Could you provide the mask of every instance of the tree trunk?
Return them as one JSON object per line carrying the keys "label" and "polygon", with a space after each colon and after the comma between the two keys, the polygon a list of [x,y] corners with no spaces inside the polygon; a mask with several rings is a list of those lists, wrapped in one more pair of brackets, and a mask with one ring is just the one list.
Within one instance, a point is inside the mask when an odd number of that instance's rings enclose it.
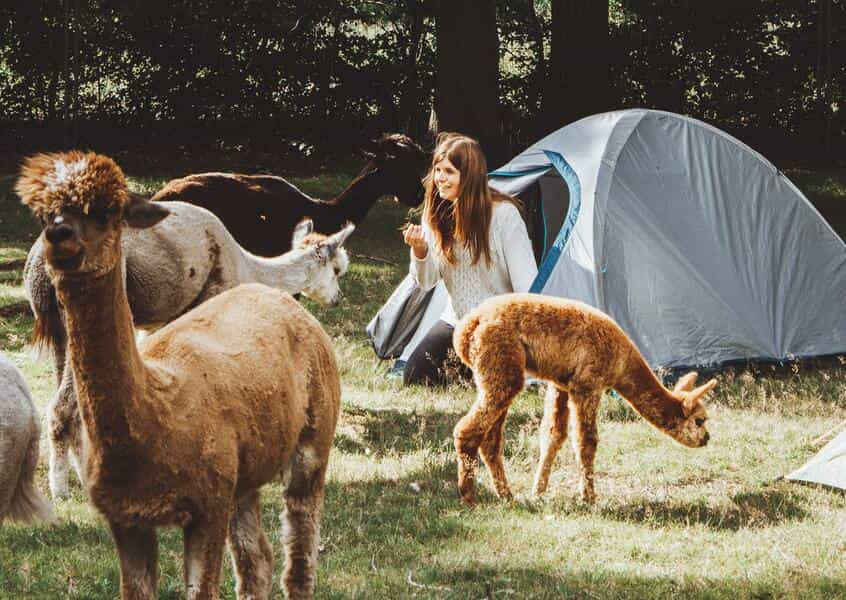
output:
{"label": "tree trunk", "polygon": [[831,58],[832,30],[831,0],[821,0],[817,3],[818,17],[817,63],[815,75],[819,98],[817,105],[817,115],[819,131],[819,147],[823,158],[832,159],[831,116],[831,110],[832,62]]}
{"label": "tree trunk", "polygon": [[425,17],[424,0],[406,0],[406,7],[409,23],[409,38],[403,62],[403,77],[402,88],[399,103],[399,130],[403,131],[417,140],[423,135],[426,115],[425,108],[420,106],[420,81],[418,65],[423,50]]}
{"label": "tree trunk", "polygon": [[534,0],[526,0],[530,14],[530,32],[531,44],[536,57],[535,67],[531,75],[532,81],[530,89],[535,91],[538,95],[533,105],[532,115],[536,130],[531,132],[532,141],[538,138],[544,131],[543,127],[539,127],[544,108],[545,83],[548,69],[544,46],[544,27],[537,13]]}
{"label": "tree trunk", "polygon": [[552,0],[552,32],[548,84],[544,98],[544,123],[547,133],[585,116],[611,109],[610,96],[610,68],[609,13],[608,2],[593,0]]}
{"label": "tree trunk", "polygon": [[497,167],[504,159],[504,150],[500,133],[499,80],[499,47],[496,23],[496,5],[494,0],[438,0],[435,4],[436,34],[438,53],[435,110],[440,131],[457,131],[477,138],[486,154],[490,169]]}

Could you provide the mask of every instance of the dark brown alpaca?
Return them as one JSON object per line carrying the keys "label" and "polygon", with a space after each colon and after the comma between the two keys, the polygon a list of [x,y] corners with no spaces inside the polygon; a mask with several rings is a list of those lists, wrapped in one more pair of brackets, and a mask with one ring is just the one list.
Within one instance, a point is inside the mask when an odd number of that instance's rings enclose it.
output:
{"label": "dark brown alpaca", "polygon": [[153,201],[182,201],[201,206],[218,216],[239,244],[247,250],[261,256],[273,256],[289,251],[295,226],[305,217],[313,219],[315,231],[328,234],[339,230],[348,222],[360,224],[376,201],[382,196],[392,195],[405,205],[413,207],[421,204],[423,191],[421,179],[429,160],[421,148],[404,134],[391,134],[374,141],[366,150],[369,160],[362,170],[337,197],[325,201],[312,198],[281,177],[269,175],[250,175],[230,173],[208,173],[196,174],[170,181],[152,197]]}
{"label": "dark brown alpaca", "polygon": [[176,525],[183,529],[186,596],[193,599],[216,599],[224,544],[229,544],[240,598],[268,598],[272,587],[272,550],[262,530],[258,490],[263,484],[281,476],[285,485],[285,590],[291,598],[308,598],[313,594],[324,480],[339,409],[340,382],[330,341],[317,322],[290,295],[259,284],[243,285],[215,296],[137,344],[125,286],[121,238],[123,227],[150,227],[167,216],[167,207],[129,196],[122,171],[109,158],[90,153],[72,152],[34,156],[25,163],[16,191],[44,225],[44,250],[49,273],[65,315],[69,358],[83,424],[86,489],[92,502],[108,521],[120,561],[122,599],[157,598],[156,527]]}
{"label": "dark brown alpaca", "polygon": [[580,302],[531,294],[509,294],[487,300],[465,317],[456,327],[453,340],[456,351],[463,362],[473,369],[478,395],[476,402],[454,429],[455,446],[458,453],[458,482],[462,500],[469,505],[475,502],[475,470],[479,451],[489,471],[497,494],[500,498],[512,498],[503,467],[502,444],[503,428],[508,409],[514,397],[523,389],[525,373],[548,382],[543,418],[540,433],[540,459],[533,490],[536,496],[544,493],[555,457],[566,439],[569,414],[573,412],[574,448],[580,466],[580,496],[585,503],[595,501],[593,464],[598,440],[596,418],[602,394],[611,387],[620,393],[645,420],[686,447],[702,447],[710,438],[705,426],[707,416],[700,399],[716,385],[715,379],[693,390],[696,373],[681,378],[672,392],[661,385],[636,347],[618,325],[604,313]]}

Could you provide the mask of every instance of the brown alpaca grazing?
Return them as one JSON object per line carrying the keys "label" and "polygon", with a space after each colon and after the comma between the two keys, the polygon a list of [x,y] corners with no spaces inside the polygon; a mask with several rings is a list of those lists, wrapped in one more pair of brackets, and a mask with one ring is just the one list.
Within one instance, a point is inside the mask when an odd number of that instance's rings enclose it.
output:
{"label": "brown alpaca grazing", "polygon": [[220,294],[170,323],[137,345],[127,296],[120,239],[123,227],[150,227],[168,215],[167,207],[129,195],[123,173],[111,159],[91,153],[72,152],[34,156],[26,161],[16,190],[42,223],[48,271],[65,312],[69,355],[83,423],[83,456],[88,496],[109,523],[120,561],[122,599],[156,599],[158,577],[156,527],[177,525],[183,529],[186,596],[193,599],[216,599],[224,544],[228,544],[236,576],[238,598],[268,598],[272,587],[272,549],[262,529],[258,492],[261,485],[281,476],[285,485],[284,538],[286,561],[283,584],[290,598],[311,598],[314,588],[319,527],[327,462],[339,411],[340,382],[331,342],[317,321],[288,294],[260,284],[243,285]]}
{"label": "brown alpaca grazing", "polygon": [[454,441],[458,456],[458,484],[462,500],[469,505],[475,502],[475,470],[479,450],[488,469],[497,495],[504,499],[512,498],[503,466],[502,443],[503,428],[508,409],[513,399],[523,388],[525,373],[548,382],[543,418],[540,431],[540,459],[532,492],[538,496],[545,492],[555,457],[566,439],[569,414],[573,412],[574,446],[580,469],[580,497],[585,502],[594,503],[594,460],[598,440],[596,418],[602,394],[611,387],[622,395],[645,420],[683,445],[700,448],[708,443],[709,435],[705,426],[707,415],[700,399],[716,385],[715,379],[693,390],[696,373],[690,373],[680,379],[672,392],[661,384],[631,340],[612,319],[597,309],[576,301],[531,294],[509,294],[488,299],[464,317],[455,329],[453,341],[458,357],[473,370],[479,397],[454,429]]}

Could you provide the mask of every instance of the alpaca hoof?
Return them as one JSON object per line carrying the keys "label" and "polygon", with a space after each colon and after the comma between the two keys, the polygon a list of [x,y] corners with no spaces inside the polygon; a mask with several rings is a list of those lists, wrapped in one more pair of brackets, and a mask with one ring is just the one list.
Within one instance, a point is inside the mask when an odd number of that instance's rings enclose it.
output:
{"label": "alpaca hoof", "polygon": [[596,498],[595,493],[591,492],[582,492],[580,495],[580,499],[582,503],[586,504],[591,505],[595,504]]}
{"label": "alpaca hoof", "polygon": [[510,489],[507,488],[503,489],[499,489],[495,491],[499,499],[508,502],[512,502],[514,499],[513,495]]}
{"label": "alpaca hoof", "polygon": [[55,500],[66,499],[70,496],[69,485],[67,479],[58,479],[50,478],[49,483],[49,487],[51,498]]}
{"label": "alpaca hoof", "polygon": [[463,489],[460,487],[459,489],[461,502],[466,506],[471,507],[475,506],[476,502],[475,488]]}
{"label": "alpaca hoof", "polygon": [[70,494],[69,490],[67,486],[54,486],[50,485],[50,490],[51,498],[54,500],[63,500],[69,498]]}
{"label": "alpaca hoof", "polygon": [[538,499],[542,497],[545,493],[547,489],[547,484],[538,484],[536,483],[533,487],[532,492],[532,496]]}

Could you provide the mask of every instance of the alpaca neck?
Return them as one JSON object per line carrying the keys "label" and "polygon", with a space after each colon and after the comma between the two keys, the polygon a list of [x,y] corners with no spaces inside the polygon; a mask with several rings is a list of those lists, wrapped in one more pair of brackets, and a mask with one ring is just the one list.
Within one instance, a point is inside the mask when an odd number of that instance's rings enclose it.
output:
{"label": "alpaca neck", "polygon": [[88,435],[94,445],[105,450],[126,447],[129,436],[129,414],[140,399],[139,391],[145,375],[144,365],[135,343],[133,322],[126,294],[122,269],[118,267],[102,275],[93,276],[60,276],[55,282],[57,295],[65,310],[68,345],[80,410]]}
{"label": "alpaca neck", "polygon": [[302,292],[312,278],[314,270],[317,265],[312,247],[295,249],[276,257],[268,258],[246,254],[246,259],[249,264],[252,275],[252,280],[293,294]]}
{"label": "alpaca neck", "polygon": [[370,209],[381,196],[389,193],[389,190],[385,189],[385,179],[381,169],[364,169],[338,196],[326,202],[329,215],[336,220],[331,224],[323,222],[319,223],[315,220],[316,229],[324,233],[331,233],[343,226],[345,222],[351,221],[357,225],[362,222]]}
{"label": "alpaca neck", "polygon": [[684,417],[682,405],[660,382],[642,357],[638,354],[632,356],[626,369],[617,384],[613,386],[632,406],[640,415],[655,427],[669,434],[675,430],[676,426]]}

